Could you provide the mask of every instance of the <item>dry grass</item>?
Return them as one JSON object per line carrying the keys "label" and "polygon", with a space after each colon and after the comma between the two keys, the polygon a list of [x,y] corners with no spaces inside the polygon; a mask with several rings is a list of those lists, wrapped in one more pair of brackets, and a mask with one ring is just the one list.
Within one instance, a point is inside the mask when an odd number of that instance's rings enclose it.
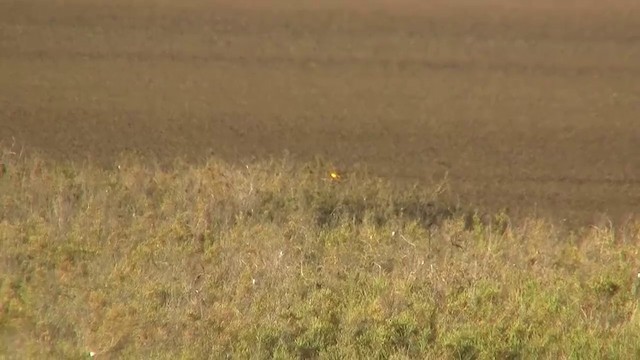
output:
{"label": "dry grass", "polygon": [[443,205],[441,190],[396,189],[361,172],[345,174],[337,182],[328,175],[331,168],[321,161],[299,166],[289,160],[230,165],[213,159],[201,167],[179,163],[166,170],[136,157],[123,157],[112,170],[86,165],[44,162],[36,157],[23,158],[4,152],[0,196],[0,355],[4,358],[88,358],[93,351],[96,358],[360,358],[632,358],[640,355],[640,318],[634,284],[639,267],[640,222],[630,222],[622,228],[595,227],[569,231],[532,218],[513,225],[505,214],[499,214],[490,222],[466,219],[461,212]]}

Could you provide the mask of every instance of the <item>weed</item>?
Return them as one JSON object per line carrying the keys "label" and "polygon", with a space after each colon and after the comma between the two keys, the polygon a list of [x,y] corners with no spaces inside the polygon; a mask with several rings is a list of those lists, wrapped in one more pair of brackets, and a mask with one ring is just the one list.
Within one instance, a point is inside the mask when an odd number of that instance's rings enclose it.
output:
{"label": "weed", "polygon": [[640,350],[637,312],[638,222],[629,221],[623,242],[616,239],[612,227],[578,231],[565,238],[565,232],[536,218],[514,224],[504,212],[488,218],[447,205],[440,190],[396,189],[380,180],[354,173],[329,175],[321,162],[299,166],[287,161],[256,162],[240,168],[214,159],[200,166],[177,163],[167,170],[136,156],[125,156],[110,171],[94,166],[51,163],[31,157],[4,156],[0,193],[0,272],[0,355],[18,358],[46,357],[53,358],[110,357],[192,358],[210,357],[305,358],[571,358],[588,357],[633,358]]}

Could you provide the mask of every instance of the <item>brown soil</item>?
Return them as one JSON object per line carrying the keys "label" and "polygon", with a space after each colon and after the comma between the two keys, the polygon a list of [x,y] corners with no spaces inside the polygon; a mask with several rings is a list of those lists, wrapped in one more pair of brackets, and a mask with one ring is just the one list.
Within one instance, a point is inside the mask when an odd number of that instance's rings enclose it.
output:
{"label": "brown soil", "polygon": [[267,2],[241,1],[45,1],[15,0],[0,2],[0,142],[6,145],[13,141],[56,158],[87,158],[109,163],[122,151],[132,149],[167,160],[177,156],[197,161],[213,154],[232,160],[289,153],[304,160],[319,155],[347,168],[359,162],[368,165],[374,172],[397,181],[431,181],[447,174],[461,202],[490,210],[504,208],[591,223],[605,214],[617,220],[639,212],[640,196],[640,7],[636,1],[540,1],[530,6],[519,0],[456,1],[395,1],[307,2],[288,0]]}

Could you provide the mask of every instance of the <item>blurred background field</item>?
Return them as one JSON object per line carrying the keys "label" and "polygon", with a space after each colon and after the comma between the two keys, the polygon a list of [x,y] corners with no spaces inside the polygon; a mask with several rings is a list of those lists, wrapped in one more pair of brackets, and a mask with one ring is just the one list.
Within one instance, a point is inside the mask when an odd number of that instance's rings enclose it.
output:
{"label": "blurred background field", "polygon": [[638,154],[640,99],[640,45],[636,36],[640,23],[640,7],[636,1],[505,1],[358,1],[314,3],[285,0],[264,2],[234,1],[69,1],[19,0],[0,3],[0,140],[9,145],[12,141],[56,159],[86,159],[109,164],[123,151],[137,151],[166,162],[181,156],[196,164],[212,155],[230,161],[281,155],[286,151],[302,162],[319,155],[346,167],[366,163],[374,173],[395,182],[434,181],[446,176],[460,201],[492,212],[503,209],[584,224],[596,223],[603,215],[619,221],[636,212],[640,197],[640,158]]}

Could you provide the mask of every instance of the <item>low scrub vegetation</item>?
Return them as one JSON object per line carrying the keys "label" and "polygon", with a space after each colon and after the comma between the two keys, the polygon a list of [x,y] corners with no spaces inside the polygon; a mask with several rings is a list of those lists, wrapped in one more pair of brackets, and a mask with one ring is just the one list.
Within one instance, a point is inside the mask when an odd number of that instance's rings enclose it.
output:
{"label": "low scrub vegetation", "polygon": [[624,225],[565,229],[533,217],[512,222],[506,214],[478,216],[448,204],[444,185],[398,189],[363,172],[330,175],[332,169],[321,161],[300,165],[288,160],[232,165],[213,159],[202,165],[176,164],[166,168],[137,157],[123,157],[112,169],[77,163],[54,163],[4,152],[0,176],[0,356],[8,358],[285,358],[378,358],[382,359],[435,358],[467,359],[486,358],[640,358],[640,317],[638,305],[640,222],[631,220]]}

